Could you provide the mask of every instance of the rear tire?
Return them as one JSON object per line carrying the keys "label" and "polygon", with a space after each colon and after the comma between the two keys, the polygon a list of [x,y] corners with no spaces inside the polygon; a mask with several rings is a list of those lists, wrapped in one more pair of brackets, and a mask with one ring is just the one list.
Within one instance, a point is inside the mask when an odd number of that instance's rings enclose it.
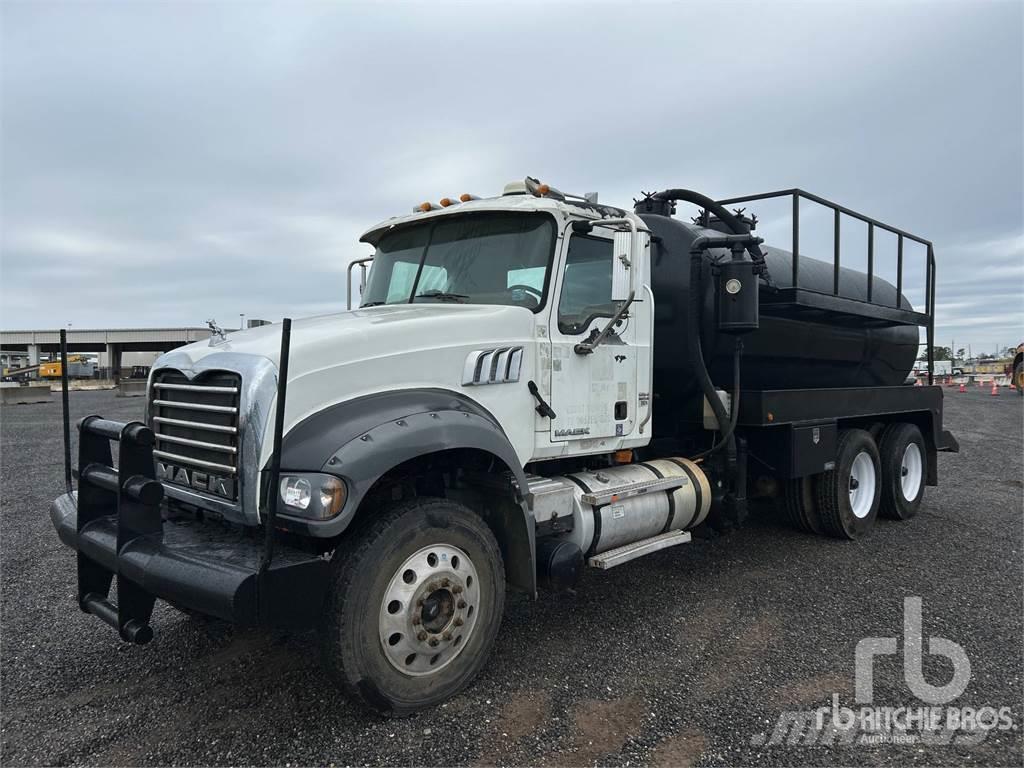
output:
{"label": "rear tire", "polygon": [[785,482],[783,494],[783,505],[787,518],[791,525],[800,530],[808,533],[821,534],[823,530],[817,507],[817,501],[814,475],[800,478],[790,479]]}
{"label": "rear tire", "polygon": [[840,432],[838,442],[835,468],[822,474],[817,484],[819,514],[825,533],[836,538],[857,539],[867,534],[874,525],[879,509],[882,487],[878,448],[868,432],[860,429],[848,429]]}
{"label": "rear tire", "polygon": [[916,515],[924,494],[928,459],[923,438],[917,426],[909,423],[896,423],[886,427],[879,442],[879,449],[882,472],[882,495],[880,509],[882,515],[891,519],[906,520]]}
{"label": "rear tire", "polygon": [[467,507],[446,499],[420,498],[390,507],[349,541],[341,544],[332,557],[332,585],[319,635],[322,659],[327,671],[344,690],[380,713],[402,716],[445,701],[469,684],[488,660],[501,622],[505,592],[505,576],[500,550],[491,529]]}

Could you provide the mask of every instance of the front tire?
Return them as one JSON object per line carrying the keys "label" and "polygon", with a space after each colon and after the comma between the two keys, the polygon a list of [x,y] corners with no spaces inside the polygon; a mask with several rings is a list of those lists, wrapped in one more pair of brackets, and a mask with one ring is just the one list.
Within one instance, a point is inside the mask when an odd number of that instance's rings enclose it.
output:
{"label": "front tire", "polygon": [[499,547],[489,527],[466,506],[440,498],[420,498],[391,507],[332,555],[332,585],[320,634],[321,657],[329,673],[347,692],[383,714],[404,715],[445,701],[469,684],[489,658],[501,622],[505,592],[504,569]]}
{"label": "front tire", "polygon": [[887,426],[880,438],[879,449],[882,471],[882,495],[880,511],[883,516],[893,519],[906,520],[916,515],[924,494],[928,457],[922,435],[917,426],[909,423],[898,423]]}
{"label": "front tire", "polygon": [[868,533],[874,525],[879,510],[882,486],[878,448],[869,433],[859,428],[840,431],[835,468],[822,474],[818,483],[818,508],[823,528],[828,535],[838,538],[857,539]]}

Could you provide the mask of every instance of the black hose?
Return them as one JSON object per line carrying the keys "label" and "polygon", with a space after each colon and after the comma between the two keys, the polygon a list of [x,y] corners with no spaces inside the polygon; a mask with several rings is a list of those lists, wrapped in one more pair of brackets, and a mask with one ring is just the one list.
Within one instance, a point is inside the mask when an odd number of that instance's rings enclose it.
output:
{"label": "black hose", "polygon": [[[681,189],[668,189],[653,195],[654,199],[669,201],[680,200],[698,205],[713,213],[736,234],[749,234],[750,230],[748,226],[722,205],[707,196],[691,190]],[[746,248],[756,262],[763,263],[764,255],[757,243],[751,243]]]}
{"label": "black hose", "polygon": [[719,450],[728,443],[730,439],[734,439],[735,428],[738,421],[740,390],[740,361],[742,353],[742,341],[737,337],[733,360],[733,392],[731,402],[731,415],[726,430],[722,432],[722,437],[719,442],[708,449],[690,458],[694,460],[702,458]]}
{"label": "black hose", "polygon": [[[703,308],[702,271],[703,253],[696,251],[691,254],[689,317],[687,332],[690,358],[705,396],[714,413],[722,432],[722,438],[719,443],[696,457],[705,456],[726,446],[730,462],[735,460],[736,451],[733,430],[735,423],[717,395],[704,361],[700,336],[700,314]],[[741,345],[737,345],[734,361],[734,387],[737,397],[733,404],[734,414],[738,414],[739,360]]]}

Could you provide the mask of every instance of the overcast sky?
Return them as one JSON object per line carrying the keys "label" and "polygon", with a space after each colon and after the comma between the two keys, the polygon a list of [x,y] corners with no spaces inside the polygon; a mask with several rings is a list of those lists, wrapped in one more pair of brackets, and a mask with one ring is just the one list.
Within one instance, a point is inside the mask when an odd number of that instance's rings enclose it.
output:
{"label": "overcast sky", "polygon": [[[1022,2],[607,4],[462,3],[458,4],[18,2],[2,2],[2,217],[0,323],[4,328],[199,325],[208,317],[237,326],[239,313],[271,319],[344,309],[346,262],[368,251],[356,238],[369,224],[447,195],[498,193],[505,182],[531,174],[571,192],[599,191],[602,201],[626,206],[641,191],[682,185],[721,198],[797,185],[934,240],[939,266],[937,342],[989,351],[1024,339],[1024,166]],[[783,213],[761,206],[762,233],[788,249]],[[919,297],[923,272],[907,276],[907,295]]]}

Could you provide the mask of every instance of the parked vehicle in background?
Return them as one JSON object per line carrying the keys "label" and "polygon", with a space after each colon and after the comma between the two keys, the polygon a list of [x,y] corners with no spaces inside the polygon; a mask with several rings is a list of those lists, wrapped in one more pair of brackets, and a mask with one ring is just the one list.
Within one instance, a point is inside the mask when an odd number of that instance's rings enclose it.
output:
{"label": "parked vehicle in background", "polygon": [[1010,379],[1011,383],[1016,389],[1019,396],[1024,396],[1024,342],[1016,347],[1016,353],[1011,364],[1007,368],[1006,372]]}

